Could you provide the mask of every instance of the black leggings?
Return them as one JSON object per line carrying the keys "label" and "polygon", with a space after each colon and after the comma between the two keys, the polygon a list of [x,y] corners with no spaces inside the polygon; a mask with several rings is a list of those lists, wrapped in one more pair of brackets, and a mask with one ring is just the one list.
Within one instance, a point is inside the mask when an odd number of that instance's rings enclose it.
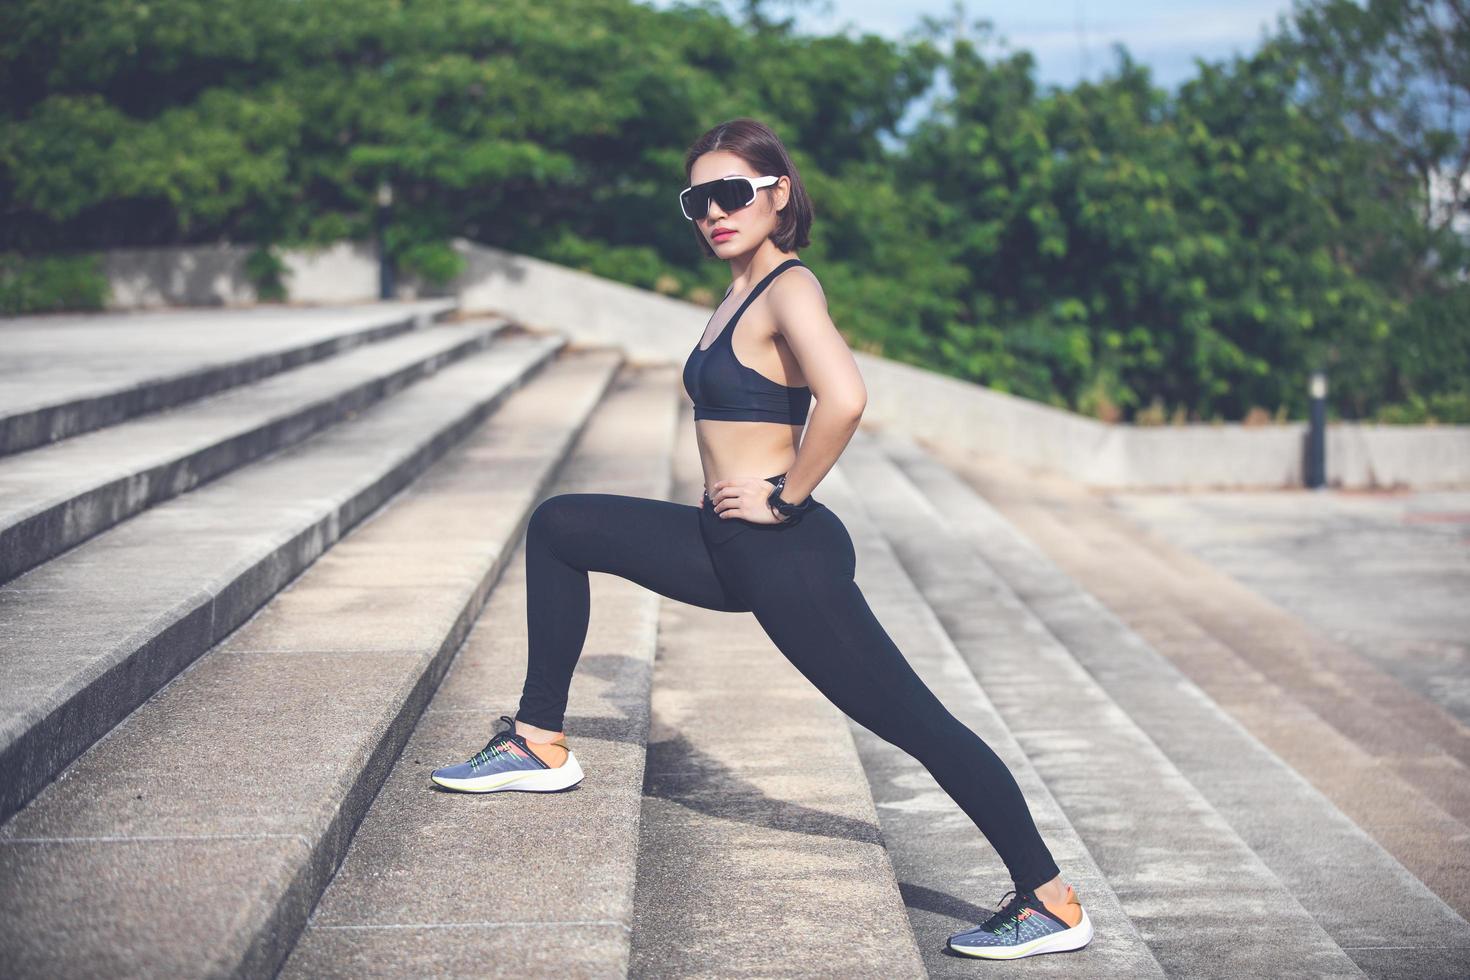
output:
{"label": "black leggings", "polygon": [[718,516],[706,497],[702,506],[605,493],[563,493],[544,499],[529,519],[526,542],[528,670],[516,719],[552,731],[562,731],[571,678],[584,644],[590,616],[589,570],[614,574],[674,600],[714,610],[753,613],[774,643],[798,670],[850,718],[917,759],[975,823],[1005,863],[1018,890],[1028,890],[1059,875],[1059,870],[1038,832],[1018,784],[994,750],[946,709],[913,669],[875,617],[854,580],[855,552],[847,530],[836,514],[812,497],[812,508],[797,524],[765,524]]}

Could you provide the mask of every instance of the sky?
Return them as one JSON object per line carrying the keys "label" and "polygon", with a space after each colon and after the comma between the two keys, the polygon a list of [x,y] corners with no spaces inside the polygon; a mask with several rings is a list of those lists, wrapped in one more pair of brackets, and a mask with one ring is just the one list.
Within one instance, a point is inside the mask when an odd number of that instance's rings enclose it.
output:
{"label": "sky", "polygon": [[[1274,26],[1277,16],[1291,11],[1289,0],[1030,0],[1023,3],[969,0],[964,5],[965,21],[990,20],[996,33],[1012,49],[1029,49],[1036,57],[1040,82],[1068,87],[1084,77],[1095,80],[1115,63],[1112,43],[1122,41],[1136,61],[1148,65],[1155,85],[1172,89],[1195,73],[1193,58],[1220,60],[1253,50],[1261,40],[1263,29]],[[802,33],[836,34],[850,24],[853,34],[874,33],[898,40],[925,15],[952,21],[954,0],[817,0],[788,6],[776,2],[770,6],[771,16],[793,15]],[[656,7],[669,7],[674,0],[646,0]]]}

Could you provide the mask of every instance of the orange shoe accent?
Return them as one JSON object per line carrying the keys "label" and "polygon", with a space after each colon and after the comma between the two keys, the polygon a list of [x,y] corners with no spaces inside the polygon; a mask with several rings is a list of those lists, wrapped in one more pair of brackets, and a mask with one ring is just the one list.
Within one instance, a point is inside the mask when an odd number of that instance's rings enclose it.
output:
{"label": "orange shoe accent", "polygon": [[1043,905],[1060,918],[1070,927],[1074,927],[1080,923],[1082,918],[1082,908],[1071,885],[1067,885],[1065,901],[1058,905],[1043,901]]}
{"label": "orange shoe accent", "polygon": [[[569,750],[564,735],[545,743],[539,743],[526,740],[532,751],[550,767],[557,768],[564,764],[569,756]],[[559,746],[563,751],[559,762],[553,762],[556,753],[549,753],[550,757],[543,755],[541,750],[547,746]]]}

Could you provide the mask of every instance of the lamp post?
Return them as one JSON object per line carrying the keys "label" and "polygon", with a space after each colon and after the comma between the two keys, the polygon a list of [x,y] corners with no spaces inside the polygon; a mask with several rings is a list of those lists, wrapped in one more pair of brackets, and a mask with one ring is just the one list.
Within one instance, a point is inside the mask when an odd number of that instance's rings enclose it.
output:
{"label": "lamp post", "polygon": [[1307,436],[1306,487],[1313,489],[1325,488],[1325,434],[1327,382],[1325,372],[1319,369],[1311,372],[1309,384],[1310,406],[1309,428]]}
{"label": "lamp post", "polygon": [[386,245],[386,235],[393,198],[392,186],[387,180],[383,180],[378,184],[376,199],[375,227],[379,262],[379,299],[390,299],[394,297],[395,289],[393,264]]}

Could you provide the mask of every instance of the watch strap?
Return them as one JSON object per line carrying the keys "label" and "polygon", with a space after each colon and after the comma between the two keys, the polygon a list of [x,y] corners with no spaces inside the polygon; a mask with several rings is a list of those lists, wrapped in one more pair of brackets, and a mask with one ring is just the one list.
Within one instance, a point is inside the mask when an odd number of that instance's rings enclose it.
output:
{"label": "watch strap", "polygon": [[784,473],[777,481],[767,499],[768,506],[783,517],[783,523],[789,523],[803,515],[807,512],[812,503],[810,495],[799,505],[790,503],[781,498],[780,494],[784,486]]}

